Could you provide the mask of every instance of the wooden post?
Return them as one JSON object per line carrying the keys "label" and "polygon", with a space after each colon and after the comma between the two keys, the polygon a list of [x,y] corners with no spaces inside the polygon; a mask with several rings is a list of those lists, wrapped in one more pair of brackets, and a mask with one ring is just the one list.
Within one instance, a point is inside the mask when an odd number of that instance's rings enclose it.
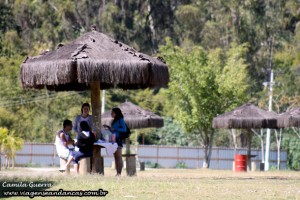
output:
{"label": "wooden post", "polygon": [[90,173],[90,157],[83,157],[85,158],[81,158],[79,162],[79,174],[84,175],[85,175],[89,173]]}
{"label": "wooden post", "polygon": [[[100,81],[94,81],[90,83],[91,98],[92,112],[92,113],[94,121],[93,122],[93,128],[96,133],[96,140],[100,139],[101,137],[101,100],[100,85]],[[103,157],[101,157],[100,147],[94,144],[93,148],[92,167],[92,171],[93,173],[97,173],[104,174],[104,170]]]}
{"label": "wooden post", "polygon": [[96,139],[100,139],[101,137],[101,103],[100,98],[101,100],[100,85],[100,81],[94,81],[90,83],[91,99],[92,110],[93,120],[93,131],[96,131],[97,135],[96,134]]}
{"label": "wooden post", "polygon": [[247,171],[251,171],[251,146],[252,138],[252,134],[250,129],[248,129],[247,132],[247,169],[248,167]]}
{"label": "wooden post", "polygon": [[127,156],[129,154],[131,154],[130,149],[130,139],[128,138],[126,138],[126,152]]}
{"label": "wooden post", "polygon": [[130,154],[132,155],[127,155],[126,158],[126,168],[127,176],[135,176],[136,174],[136,161],[135,154]]}
{"label": "wooden post", "polygon": [[93,152],[92,163],[91,161],[92,165],[92,173],[96,173],[104,175],[104,161],[102,156],[101,155],[101,147],[98,145],[94,145],[93,148]]}

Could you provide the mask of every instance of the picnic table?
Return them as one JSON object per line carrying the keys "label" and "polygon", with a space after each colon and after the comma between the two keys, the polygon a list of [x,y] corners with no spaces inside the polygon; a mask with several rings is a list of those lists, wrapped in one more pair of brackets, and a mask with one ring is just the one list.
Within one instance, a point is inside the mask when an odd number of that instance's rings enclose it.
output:
{"label": "picnic table", "polygon": [[104,175],[104,160],[102,156],[101,155],[101,148],[105,148],[106,150],[107,155],[111,156],[112,155],[114,154],[118,147],[117,143],[107,142],[100,140],[99,140],[95,142],[93,146],[93,155],[91,163],[91,172],[94,173],[98,173]]}

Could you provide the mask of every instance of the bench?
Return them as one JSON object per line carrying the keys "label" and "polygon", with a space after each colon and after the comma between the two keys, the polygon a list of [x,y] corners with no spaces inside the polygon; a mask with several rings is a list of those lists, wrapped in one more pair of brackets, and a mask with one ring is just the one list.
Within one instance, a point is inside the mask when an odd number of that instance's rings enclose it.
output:
{"label": "bench", "polygon": [[85,158],[81,158],[79,162],[79,174],[82,175],[90,174],[91,172],[91,158],[89,157],[83,157]]}
{"label": "bench", "polygon": [[122,157],[126,157],[126,168],[127,176],[135,176],[136,174],[136,154],[123,154]]}

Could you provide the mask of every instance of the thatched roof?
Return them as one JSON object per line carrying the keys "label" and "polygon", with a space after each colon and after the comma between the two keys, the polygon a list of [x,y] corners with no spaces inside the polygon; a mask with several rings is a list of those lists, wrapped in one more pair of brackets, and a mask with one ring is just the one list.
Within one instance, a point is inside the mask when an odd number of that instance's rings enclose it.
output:
{"label": "thatched roof", "polygon": [[277,122],[278,127],[281,128],[296,127],[300,127],[300,107],[296,107],[288,110],[284,113],[279,114]]}
{"label": "thatched roof", "polygon": [[[163,118],[155,114],[148,110],[143,109],[140,107],[130,102],[126,102],[124,103],[123,103],[118,106],[121,110],[124,116],[124,119],[129,128],[136,129],[142,128],[157,127],[163,127],[164,123],[163,122]],[[111,117],[111,111],[110,111],[103,113],[101,117],[102,124],[108,125],[110,126],[113,119]]]}
{"label": "thatched roof", "polygon": [[259,108],[252,104],[245,104],[229,112],[225,113],[218,116],[213,119],[213,127],[216,128],[240,129],[261,128],[277,128],[277,114],[273,112],[269,112]]}
{"label": "thatched roof", "polygon": [[168,67],[164,62],[162,58],[155,58],[138,52],[125,44],[113,39],[102,33],[94,30],[85,34],[69,44],[63,45],[59,45],[56,50],[45,52],[38,56],[27,58],[21,66],[20,73],[21,82],[24,88],[33,88],[40,89],[46,87],[50,90],[82,90],[89,89],[89,83],[92,81],[100,81],[100,89],[106,89],[116,87],[127,89],[166,87],[169,81]]}

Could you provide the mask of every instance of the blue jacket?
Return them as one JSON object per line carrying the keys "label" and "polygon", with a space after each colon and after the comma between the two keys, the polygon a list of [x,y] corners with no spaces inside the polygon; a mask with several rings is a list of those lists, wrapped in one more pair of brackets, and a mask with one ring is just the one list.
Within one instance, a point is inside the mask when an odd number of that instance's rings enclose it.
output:
{"label": "blue jacket", "polygon": [[120,119],[116,121],[116,122],[112,124],[112,128],[114,129],[113,131],[116,135],[117,139],[119,136],[119,132],[126,132],[127,130],[125,122],[123,118],[120,118]]}

